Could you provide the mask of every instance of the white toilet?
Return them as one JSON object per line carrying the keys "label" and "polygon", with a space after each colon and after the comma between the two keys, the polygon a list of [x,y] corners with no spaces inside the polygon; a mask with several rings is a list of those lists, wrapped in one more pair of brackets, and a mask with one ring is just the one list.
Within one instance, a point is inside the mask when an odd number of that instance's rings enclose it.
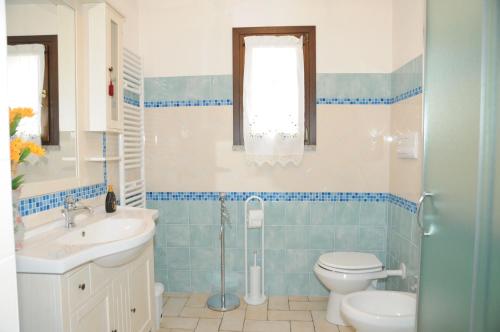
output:
{"label": "white toilet", "polygon": [[341,306],[341,312],[348,322],[355,328],[357,332],[413,332],[415,328],[416,300],[416,295],[411,293],[391,291],[364,291],[352,293],[344,297]]}
{"label": "white toilet", "polygon": [[351,293],[365,290],[371,287],[373,281],[379,279],[383,279],[389,276],[400,276],[404,279],[406,276],[406,270],[403,263],[400,270],[384,270],[383,264],[375,255],[367,253],[351,252],[334,252],[321,255],[313,268],[318,279],[330,290],[326,319],[330,322],[339,325],[349,325],[342,316],[340,310],[341,303],[344,296]]}

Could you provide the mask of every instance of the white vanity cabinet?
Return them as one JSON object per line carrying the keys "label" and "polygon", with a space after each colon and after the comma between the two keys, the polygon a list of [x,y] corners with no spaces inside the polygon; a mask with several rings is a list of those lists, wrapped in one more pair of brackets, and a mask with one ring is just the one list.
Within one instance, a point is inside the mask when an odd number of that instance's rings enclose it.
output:
{"label": "white vanity cabinet", "polygon": [[103,267],[93,263],[88,263],[76,268],[61,275],[53,274],[42,274],[18,273],[18,284],[20,300],[20,309],[21,331],[26,332],[145,332],[154,331],[154,262],[152,240],[137,257],[123,266],[115,267]]}
{"label": "white vanity cabinet", "polygon": [[[87,45],[86,49],[88,62],[87,66],[88,80],[88,131],[118,132],[122,130],[123,107],[122,72],[122,60],[123,18],[117,11],[107,4],[103,3],[87,3],[82,6],[87,35]],[[109,93],[111,84],[113,92]]]}

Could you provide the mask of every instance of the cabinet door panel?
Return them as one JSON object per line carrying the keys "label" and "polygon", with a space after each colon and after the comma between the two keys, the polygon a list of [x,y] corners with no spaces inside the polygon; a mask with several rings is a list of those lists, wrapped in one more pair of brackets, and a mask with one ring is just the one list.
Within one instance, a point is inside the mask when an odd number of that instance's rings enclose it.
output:
{"label": "cabinet door panel", "polygon": [[132,322],[132,331],[137,332],[148,331],[151,326],[152,320],[151,295],[150,290],[152,286],[150,277],[151,267],[151,262],[148,258],[130,270],[129,274],[130,294],[130,302]]}
{"label": "cabinet door panel", "polygon": [[111,297],[109,288],[105,288],[99,293],[93,297],[78,310],[73,315],[70,322],[71,332],[107,332],[112,331],[112,326],[113,316],[111,308]]}
{"label": "cabinet door panel", "polygon": [[129,295],[128,274],[124,273],[115,279],[112,283],[112,293],[114,317],[114,329],[120,332],[130,332],[130,302]]}

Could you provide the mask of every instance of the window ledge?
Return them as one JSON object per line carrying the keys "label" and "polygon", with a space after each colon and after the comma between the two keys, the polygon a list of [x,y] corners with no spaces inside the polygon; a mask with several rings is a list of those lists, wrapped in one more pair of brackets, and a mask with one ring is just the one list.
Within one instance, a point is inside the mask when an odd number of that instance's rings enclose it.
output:
{"label": "window ledge", "polygon": [[[316,145],[305,145],[304,147],[304,151],[307,152],[312,152],[316,151]],[[244,152],[244,146],[242,145],[233,145],[232,147],[232,151],[239,152]]]}

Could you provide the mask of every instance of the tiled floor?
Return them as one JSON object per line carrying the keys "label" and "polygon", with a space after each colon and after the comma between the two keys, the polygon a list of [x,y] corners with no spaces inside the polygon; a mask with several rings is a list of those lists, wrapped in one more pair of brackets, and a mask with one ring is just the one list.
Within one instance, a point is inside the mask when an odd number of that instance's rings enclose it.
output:
{"label": "tiled floor", "polygon": [[165,295],[165,306],[159,332],[202,332],[233,331],[256,332],[354,332],[353,328],[333,325],[325,320],[327,297],[287,296],[271,296],[267,302],[258,306],[247,306],[242,300],[240,307],[233,311],[222,313],[210,310],[206,306],[207,294],[189,294],[171,293]]}

